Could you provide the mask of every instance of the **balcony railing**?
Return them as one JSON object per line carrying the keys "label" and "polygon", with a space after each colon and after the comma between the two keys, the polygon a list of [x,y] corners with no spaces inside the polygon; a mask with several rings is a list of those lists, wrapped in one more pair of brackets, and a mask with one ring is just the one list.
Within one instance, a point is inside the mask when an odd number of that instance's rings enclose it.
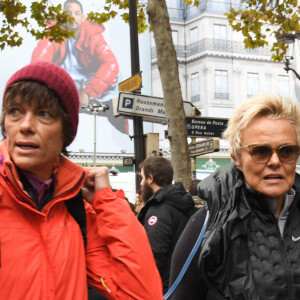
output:
{"label": "balcony railing", "polygon": [[253,98],[259,95],[258,94],[258,93],[253,94],[251,93],[249,94],[247,94],[247,98]]}
{"label": "balcony railing", "polygon": [[215,98],[218,99],[229,99],[229,93],[225,93],[215,92]]}
{"label": "balcony railing", "polygon": [[[235,41],[209,38],[205,38],[195,43],[190,44],[185,47],[181,45],[175,45],[175,48],[177,56],[183,58],[199,54],[205,51],[216,51],[228,53],[230,52],[235,53],[253,54],[260,55],[265,55],[271,57],[271,46],[267,47],[252,49],[246,49],[242,41]],[[152,47],[152,59],[156,59],[156,47]]]}
{"label": "balcony railing", "polygon": [[199,94],[191,96],[191,102],[195,102],[200,101],[200,95]]}
{"label": "balcony railing", "polygon": [[231,8],[238,9],[241,7],[241,1],[237,0],[233,1],[228,0],[218,1],[203,0],[202,2],[201,0],[198,7],[194,6],[187,6],[183,8],[168,8],[169,17],[171,21],[184,21],[192,19],[204,13],[223,14],[230,11]]}

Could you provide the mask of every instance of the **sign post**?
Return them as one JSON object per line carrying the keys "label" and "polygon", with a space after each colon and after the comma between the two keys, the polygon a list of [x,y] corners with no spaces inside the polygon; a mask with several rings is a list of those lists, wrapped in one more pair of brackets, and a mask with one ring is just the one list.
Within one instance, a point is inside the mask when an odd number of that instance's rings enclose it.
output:
{"label": "sign post", "polygon": [[[131,71],[132,75],[140,72],[139,51],[138,39],[137,18],[137,11],[136,0],[129,0],[129,14],[130,36],[131,58]],[[145,158],[145,150],[143,128],[143,119],[139,116],[135,116],[133,119],[134,141],[135,164],[136,184],[136,189],[138,189],[140,184],[140,174],[139,165]],[[137,93],[141,93],[138,90]]]}

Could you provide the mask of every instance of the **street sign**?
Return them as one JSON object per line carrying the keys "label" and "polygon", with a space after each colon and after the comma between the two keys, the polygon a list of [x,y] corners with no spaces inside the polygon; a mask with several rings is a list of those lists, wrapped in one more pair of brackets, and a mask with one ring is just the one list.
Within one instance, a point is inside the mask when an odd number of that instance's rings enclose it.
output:
{"label": "street sign", "polygon": [[222,118],[199,117],[186,117],[188,136],[195,137],[216,137],[221,138],[223,133],[227,127],[228,119]]}
{"label": "street sign", "polygon": [[189,146],[190,156],[197,156],[208,153],[220,151],[220,144],[219,139],[214,138],[210,138],[210,139],[203,140],[195,143],[190,143]]}
{"label": "street sign", "polygon": [[141,74],[140,72],[123,81],[118,84],[119,91],[128,92],[132,92],[136,90],[141,88],[142,82]]}
{"label": "street sign", "polygon": [[134,158],[132,157],[123,157],[123,166],[133,166],[134,164]]}
{"label": "street sign", "polygon": [[163,98],[157,97],[148,96],[144,95],[120,92],[118,98],[113,98],[113,102],[114,114],[116,116],[120,115],[135,116],[139,116],[143,117],[143,120],[151,122],[164,123],[166,122],[166,115]]}
{"label": "street sign", "polygon": [[[120,92],[118,97],[115,97],[112,99],[113,103],[114,116],[126,115],[127,116],[141,116],[143,119],[143,121],[166,124],[167,121],[165,107],[163,98],[131,93]],[[186,115],[190,115],[194,105],[190,102],[183,101],[184,110]],[[196,110],[196,114],[201,112]]]}

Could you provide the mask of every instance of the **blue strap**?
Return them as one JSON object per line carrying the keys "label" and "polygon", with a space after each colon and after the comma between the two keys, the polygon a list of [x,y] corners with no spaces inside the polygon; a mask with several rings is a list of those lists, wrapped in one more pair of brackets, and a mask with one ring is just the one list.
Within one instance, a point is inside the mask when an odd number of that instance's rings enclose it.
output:
{"label": "blue strap", "polygon": [[187,259],[180,272],[175,281],[171,287],[168,291],[164,296],[164,300],[167,300],[174,291],[180,282],[190,264],[192,260],[200,245],[206,230],[207,224],[209,217],[209,211],[207,211],[206,217],[199,236],[194,246]]}

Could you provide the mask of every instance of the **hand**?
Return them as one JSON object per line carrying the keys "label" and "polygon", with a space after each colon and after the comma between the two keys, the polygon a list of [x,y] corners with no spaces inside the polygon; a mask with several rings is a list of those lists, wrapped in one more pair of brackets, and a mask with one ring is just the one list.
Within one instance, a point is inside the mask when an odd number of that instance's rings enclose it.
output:
{"label": "hand", "polygon": [[80,106],[87,106],[89,103],[89,95],[83,90],[79,90],[78,92],[79,94]]}
{"label": "hand", "polygon": [[86,186],[82,188],[82,190],[84,199],[91,203],[93,199],[94,194],[98,191],[104,188],[111,187],[108,174],[109,170],[107,167],[86,167],[84,168],[87,172],[88,170],[88,175],[84,184]]}

